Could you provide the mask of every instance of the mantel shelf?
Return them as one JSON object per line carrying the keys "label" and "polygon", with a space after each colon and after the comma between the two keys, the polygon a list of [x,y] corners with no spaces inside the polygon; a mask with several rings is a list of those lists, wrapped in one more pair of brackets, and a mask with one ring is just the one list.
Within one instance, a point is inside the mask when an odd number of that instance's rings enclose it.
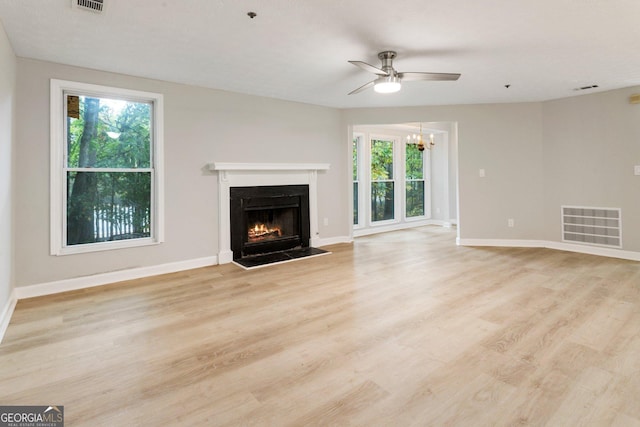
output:
{"label": "mantel shelf", "polygon": [[310,171],[327,170],[330,168],[330,164],[324,163],[237,163],[216,162],[207,164],[210,171],[216,171],[294,171]]}

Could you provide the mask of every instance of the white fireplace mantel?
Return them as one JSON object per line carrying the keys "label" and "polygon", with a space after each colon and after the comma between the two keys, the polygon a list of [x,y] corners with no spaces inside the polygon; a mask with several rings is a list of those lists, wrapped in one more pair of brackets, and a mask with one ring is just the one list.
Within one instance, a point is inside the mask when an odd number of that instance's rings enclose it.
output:
{"label": "white fireplace mantel", "polygon": [[233,254],[231,250],[230,225],[230,188],[241,186],[294,185],[309,185],[310,246],[314,246],[319,240],[317,190],[317,171],[328,170],[331,165],[323,163],[238,163],[216,162],[208,164],[209,170],[218,172],[219,228],[218,230],[219,244],[218,262],[221,264],[233,262]]}
{"label": "white fireplace mantel", "polygon": [[300,171],[325,170],[329,169],[330,165],[325,163],[237,163],[216,162],[208,164],[209,170],[221,171],[219,170],[228,171],[287,171],[296,170]]}

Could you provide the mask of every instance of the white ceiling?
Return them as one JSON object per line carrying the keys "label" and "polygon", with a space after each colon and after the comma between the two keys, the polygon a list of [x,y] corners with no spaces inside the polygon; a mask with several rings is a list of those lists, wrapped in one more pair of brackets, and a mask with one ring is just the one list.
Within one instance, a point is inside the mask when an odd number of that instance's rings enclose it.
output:
{"label": "white ceiling", "polygon": [[[640,0],[393,0],[333,0],[317,1],[291,0],[105,0],[105,10],[101,15],[71,7],[71,0],[0,0],[0,18],[17,56],[238,92],[341,108],[539,101],[640,84]],[[406,82],[399,93],[382,95],[371,90],[352,96],[346,94],[375,77],[347,62],[358,59],[379,67],[378,51],[395,50],[399,53],[394,63],[396,70],[462,73],[458,82]],[[600,88],[576,93],[573,88],[597,84]],[[258,14],[253,20],[246,16],[250,10]]]}

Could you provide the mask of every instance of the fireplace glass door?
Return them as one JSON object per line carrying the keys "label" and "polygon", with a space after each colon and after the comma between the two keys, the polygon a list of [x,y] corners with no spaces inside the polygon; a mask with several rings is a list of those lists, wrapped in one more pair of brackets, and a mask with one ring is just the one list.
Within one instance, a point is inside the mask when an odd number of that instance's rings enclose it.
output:
{"label": "fireplace glass door", "polygon": [[295,237],[298,233],[298,219],[297,208],[290,207],[286,208],[280,208],[260,209],[246,210],[247,220],[246,219],[247,229],[246,243],[255,243],[276,240],[283,238]]}

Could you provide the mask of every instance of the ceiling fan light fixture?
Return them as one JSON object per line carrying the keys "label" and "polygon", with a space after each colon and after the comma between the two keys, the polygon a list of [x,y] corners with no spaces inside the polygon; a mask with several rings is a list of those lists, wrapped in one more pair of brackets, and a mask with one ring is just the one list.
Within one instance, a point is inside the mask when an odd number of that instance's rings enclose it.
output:
{"label": "ceiling fan light fixture", "polygon": [[387,76],[381,77],[375,80],[374,85],[374,90],[378,93],[392,93],[400,91],[401,87],[400,79],[394,75]]}
{"label": "ceiling fan light fixture", "polygon": [[421,72],[397,72],[393,67],[392,61],[396,56],[396,52],[392,51],[383,51],[378,54],[378,57],[381,61],[381,67],[379,68],[362,61],[347,61],[350,63],[364,70],[376,74],[377,78],[350,92],[348,95],[353,95],[364,91],[372,87],[378,93],[393,93],[401,90],[401,81],[456,81],[461,75],[457,73],[443,73]]}

